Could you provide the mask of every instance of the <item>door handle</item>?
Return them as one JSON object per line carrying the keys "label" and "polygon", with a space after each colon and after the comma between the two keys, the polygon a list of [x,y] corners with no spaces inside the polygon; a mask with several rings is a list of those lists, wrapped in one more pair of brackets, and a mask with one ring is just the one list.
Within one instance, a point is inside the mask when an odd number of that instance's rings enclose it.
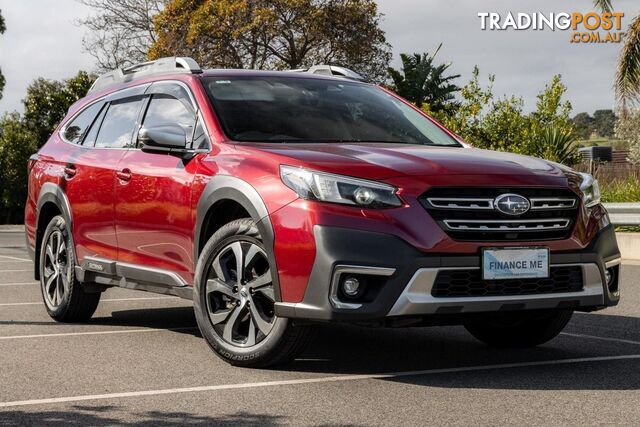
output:
{"label": "door handle", "polygon": [[68,165],[64,168],[64,172],[65,178],[69,179],[75,176],[77,172],[77,170],[74,165]]}
{"label": "door handle", "polygon": [[127,168],[126,168],[116,172],[116,174],[119,180],[126,182],[130,181],[132,176],[131,171]]}

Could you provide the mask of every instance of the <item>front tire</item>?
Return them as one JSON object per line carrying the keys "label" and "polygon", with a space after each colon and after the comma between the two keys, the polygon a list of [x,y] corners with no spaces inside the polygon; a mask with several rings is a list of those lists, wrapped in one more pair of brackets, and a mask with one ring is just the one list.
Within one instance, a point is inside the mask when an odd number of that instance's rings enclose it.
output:
{"label": "front tire", "polygon": [[477,339],[493,347],[508,348],[528,348],[543,344],[555,338],[566,326],[572,317],[573,311],[569,310],[557,310],[542,312],[517,312],[488,315],[465,324],[466,330]]}
{"label": "front tire", "polygon": [[63,216],[56,216],[50,222],[45,230],[40,251],[39,268],[40,272],[41,292],[46,309],[50,317],[60,322],[83,322],[90,319],[98,306],[101,294],[85,292],[83,285],[75,278],[75,256],[69,228]]}
{"label": "front tire", "polygon": [[233,221],[223,226],[212,236],[203,249],[197,264],[194,291],[194,309],[199,328],[207,343],[218,356],[232,365],[250,367],[266,367],[290,361],[303,349],[310,337],[309,327],[295,325],[288,319],[275,316],[274,309],[275,298],[272,273],[268,260],[267,254],[258,229],[252,219],[246,218]]}

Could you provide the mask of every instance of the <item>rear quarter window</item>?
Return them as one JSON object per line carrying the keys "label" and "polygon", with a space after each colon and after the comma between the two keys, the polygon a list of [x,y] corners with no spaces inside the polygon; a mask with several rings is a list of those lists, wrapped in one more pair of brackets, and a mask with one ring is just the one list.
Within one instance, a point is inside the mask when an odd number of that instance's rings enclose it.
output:
{"label": "rear quarter window", "polygon": [[78,114],[64,127],[63,134],[64,139],[70,143],[81,144],[88,130],[95,119],[103,104],[102,102],[96,102],[86,108]]}

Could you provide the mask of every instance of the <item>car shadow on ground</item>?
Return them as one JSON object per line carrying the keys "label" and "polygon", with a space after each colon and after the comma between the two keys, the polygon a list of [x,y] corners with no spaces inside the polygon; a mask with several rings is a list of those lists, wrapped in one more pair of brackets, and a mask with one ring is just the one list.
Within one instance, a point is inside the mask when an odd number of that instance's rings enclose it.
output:
{"label": "car shadow on ground", "polygon": [[[371,328],[337,324],[333,325],[318,325],[314,339],[305,351],[292,363],[270,370],[332,375],[347,374],[371,374],[458,368],[513,363],[640,354],[640,345],[615,341],[605,341],[568,335],[564,335],[544,345],[530,349],[499,349],[491,348],[474,339],[461,327],[405,328]],[[539,372],[541,377],[520,376],[524,370],[510,370],[432,374],[425,385],[452,387],[451,379],[455,376],[457,387],[470,387],[532,389],[568,389],[572,390],[593,389],[640,390],[640,359],[631,360],[530,367],[525,372]],[[139,328],[169,329],[173,332],[199,336],[192,307],[186,307],[116,310],[111,315],[92,318],[88,325],[94,325]],[[597,314],[576,313],[567,329],[568,333],[596,335],[602,337],[640,341],[640,318]],[[416,377],[400,376],[391,380],[412,383],[424,382],[424,376]],[[614,370],[612,366],[627,366],[622,370]],[[481,378],[491,378],[491,381],[477,381]],[[585,369],[590,375],[580,375]],[[24,322],[29,324],[47,322]],[[540,378],[546,378],[543,384]]]}
{"label": "car shadow on ground", "polygon": [[[332,374],[372,374],[384,372],[400,372],[437,369],[552,360],[640,354],[640,345],[615,341],[607,341],[564,335],[544,345],[530,349],[499,349],[491,348],[473,338],[461,327],[405,328],[372,328],[338,324],[316,326],[314,339],[304,352],[292,363],[271,369],[293,372]],[[548,382],[547,387],[566,389],[614,389],[633,390],[640,389],[640,359],[622,361],[530,368],[535,371],[570,372],[575,373],[576,366],[594,373],[578,380],[572,375],[564,382]],[[162,308],[113,311],[112,316],[93,319],[92,323],[104,325],[164,328],[183,328],[174,332],[200,336],[191,307]],[[566,331],[573,334],[588,334],[603,337],[640,341],[640,318],[597,314],[576,313]],[[502,373],[498,377],[506,378],[505,383],[494,383],[495,388],[544,388],[544,385],[529,381],[517,383],[518,372],[509,375]],[[607,374],[612,363],[630,366],[629,371],[617,372],[618,378]],[[470,378],[479,377],[476,373],[467,372],[462,374],[450,374],[434,376],[432,381],[454,375]],[[407,377],[397,377],[397,381],[413,381]],[[441,386],[449,385],[445,379]],[[470,387],[478,384],[470,382]]]}
{"label": "car shadow on ground", "polygon": [[[169,307],[123,310],[113,311],[111,315],[94,316],[83,325],[117,326],[128,327],[138,327],[162,329],[171,329],[178,328],[180,332],[191,333],[197,335],[197,328],[192,306],[187,306],[183,307]],[[57,327],[65,323],[59,323],[52,319],[48,320],[4,320],[0,321],[0,325],[50,326]],[[183,329],[191,327],[195,330]],[[44,305],[41,309],[45,312]]]}
{"label": "car shadow on ground", "polygon": [[[66,426],[164,426],[207,426],[216,425],[269,426],[280,425],[288,422],[286,417],[264,414],[258,414],[245,411],[217,416],[201,416],[183,412],[152,411],[136,413],[125,407],[113,406],[93,406],[75,405],[61,410],[52,410],[38,411],[16,410],[0,413],[0,425],[45,426],[61,427]],[[135,421],[129,421],[125,418],[135,418]],[[125,419],[116,416],[121,414]]]}

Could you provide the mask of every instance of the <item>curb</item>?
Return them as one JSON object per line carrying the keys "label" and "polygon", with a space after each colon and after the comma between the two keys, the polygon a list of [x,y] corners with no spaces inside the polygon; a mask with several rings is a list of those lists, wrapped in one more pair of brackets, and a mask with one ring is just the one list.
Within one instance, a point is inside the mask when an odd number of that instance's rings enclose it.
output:
{"label": "curb", "polygon": [[623,259],[632,260],[640,260],[640,233],[626,233],[616,233],[617,242]]}

